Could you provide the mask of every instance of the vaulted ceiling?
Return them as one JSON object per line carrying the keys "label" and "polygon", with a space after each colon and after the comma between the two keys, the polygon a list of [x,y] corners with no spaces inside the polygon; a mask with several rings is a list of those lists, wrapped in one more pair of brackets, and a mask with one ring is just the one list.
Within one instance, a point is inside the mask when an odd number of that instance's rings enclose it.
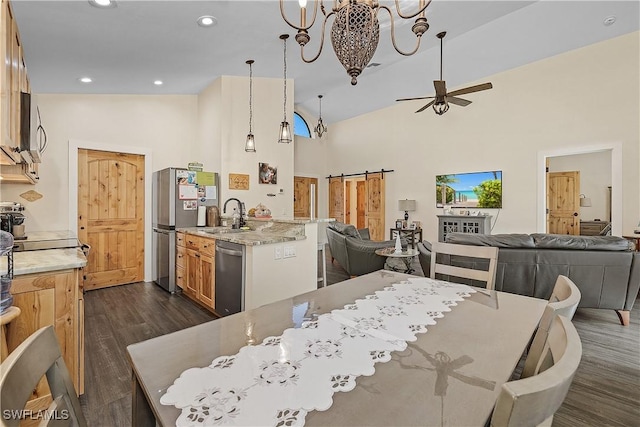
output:
{"label": "vaulted ceiling", "polygon": [[[13,8],[18,23],[33,92],[38,93],[137,94],[197,94],[221,75],[248,75],[247,59],[255,59],[254,76],[279,78],[283,72],[281,33],[296,34],[281,18],[277,1],[141,1],[119,0],[116,7],[103,9],[92,6],[87,0],[53,1],[12,0]],[[315,115],[318,110],[318,94],[324,95],[322,109],[324,122],[332,123],[392,105],[397,98],[432,94],[433,82],[439,75],[439,31],[448,31],[444,43],[444,77],[450,90],[493,74],[634,31],[640,28],[640,3],[636,1],[469,1],[433,0],[426,11],[430,28],[424,36],[418,54],[407,57],[397,54],[391,44],[388,24],[382,23],[380,42],[372,61],[381,65],[365,69],[355,86],[351,86],[350,78],[336,58],[328,38],[320,58],[308,65],[300,59],[299,48],[292,37],[288,43],[288,77],[295,79],[295,107]],[[396,26],[398,45],[409,51],[415,43],[410,21]],[[311,56],[319,46],[320,35],[317,23],[310,33],[312,40],[305,55]],[[195,21],[204,14],[217,17],[217,25],[207,28],[199,27]],[[286,1],[290,20],[297,20],[297,2]],[[418,2],[402,0],[402,7],[410,11]],[[83,76],[91,76],[93,83],[84,85],[77,80]],[[604,25],[605,18],[616,16],[614,25]],[[165,82],[160,87],[152,84],[157,78]]]}

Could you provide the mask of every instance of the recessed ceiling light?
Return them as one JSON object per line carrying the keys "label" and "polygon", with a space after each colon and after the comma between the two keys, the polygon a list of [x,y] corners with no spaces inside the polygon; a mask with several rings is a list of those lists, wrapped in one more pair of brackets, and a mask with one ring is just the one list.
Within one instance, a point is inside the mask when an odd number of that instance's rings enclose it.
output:
{"label": "recessed ceiling light", "polygon": [[206,15],[202,16],[200,16],[197,20],[198,25],[202,26],[203,27],[210,27],[216,25],[218,21],[217,20],[214,16]]}
{"label": "recessed ceiling light", "polygon": [[159,85],[163,85],[163,81],[159,80],[155,80],[154,83],[154,85],[161,86]]}
{"label": "recessed ceiling light", "polygon": [[88,0],[91,5],[95,7],[102,8],[111,8],[116,7],[116,1],[114,0]]}
{"label": "recessed ceiling light", "polygon": [[603,24],[606,26],[610,26],[613,25],[616,21],[616,16],[614,15],[612,15],[607,17],[603,20]]}
{"label": "recessed ceiling light", "polygon": [[85,83],[91,83],[92,81],[93,80],[89,77],[81,77],[79,80],[80,82]]}

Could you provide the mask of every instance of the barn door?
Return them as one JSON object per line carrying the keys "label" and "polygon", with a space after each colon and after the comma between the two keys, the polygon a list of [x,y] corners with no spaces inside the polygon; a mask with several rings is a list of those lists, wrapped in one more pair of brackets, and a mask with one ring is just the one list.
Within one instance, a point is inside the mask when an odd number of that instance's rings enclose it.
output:
{"label": "barn door", "polygon": [[551,172],[547,174],[547,233],[554,234],[561,234],[580,235],[579,201],[580,187],[580,171],[570,171],[568,172]]}
{"label": "barn door", "polygon": [[144,277],[144,156],[138,155],[79,149],[78,155],[78,236],[81,241],[90,245],[88,264],[85,270],[86,278],[84,286],[88,290],[141,281]]}
{"label": "barn door", "polygon": [[357,198],[357,223],[356,227],[359,229],[365,228],[366,208],[367,203],[366,185],[366,181],[358,181],[356,185],[357,191],[356,190]]}
{"label": "barn door", "polygon": [[376,240],[380,241],[384,240],[385,234],[385,195],[383,173],[374,173],[366,175],[366,190],[367,198],[365,218],[366,226],[369,230],[371,240]]}
{"label": "barn door", "polygon": [[335,219],[340,222],[344,222],[344,187],[342,179],[338,177],[339,178],[330,178],[329,183],[329,217]]}

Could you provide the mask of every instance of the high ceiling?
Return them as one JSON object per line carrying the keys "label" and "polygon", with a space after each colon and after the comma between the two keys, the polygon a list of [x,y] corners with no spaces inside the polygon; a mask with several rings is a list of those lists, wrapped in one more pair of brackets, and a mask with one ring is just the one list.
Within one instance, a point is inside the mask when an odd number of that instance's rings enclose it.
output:
{"label": "high ceiling", "polygon": [[[58,1],[11,0],[18,24],[33,92],[37,93],[106,94],[197,94],[221,75],[248,75],[247,59],[254,59],[254,77],[283,77],[282,33],[296,34],[281,18],[278,3],[274,0],[252,1],[141,1],[119,0],[115,8],[99,9],[86,0]],[[639,1],[471,1],[433,0],[426,11],[430,27],[417,54],[405,58],[392,48],[387,19],[382,25],[379,46],[372,61],[381,65],[364,70],[355,87],[335,56],[328,35],[320,59],[308,65],[300,59],[299,48],[292,37],[288,42],[288,77],[295,79],[295,104],[297,109],[316,115],[318,110],[318,94],[323,94],[322,114],[325,122],[332,123],[392,105],[396,98],[433,95],[433,82],[439,75],[439,42],[435,35],[441,31],[448,31],[444,43],[444,77],[450,90],[503,71],[640,29]],[[410,22],[396,23],[397,42],[405,50],[411,50],[415,42]],[[320,34],[317,22],[310,32],[312,39],[305,56],[313,56],[319,45]],[[219,22],[208,29],[198,26],[196,19],[203,15],[214,15]],[[297,1],[288,1],[286,6],[292,21],[298,21]],[[403,10],[410,11],[418,5],[416,1],[401,0]],[[482,96],[490,96],[490,92],[467,96],[478,107]],[[93,83],[84,85],[77,80],[83,76],[91,76]],[[612,15],[617,19],[613,25],[604,25],[603,21]],[[165,82],[161,87],[152,84],[157,78]],[[394,2],[380,1],[391,6]],[[325,0],[327,8],[333,3]]]}

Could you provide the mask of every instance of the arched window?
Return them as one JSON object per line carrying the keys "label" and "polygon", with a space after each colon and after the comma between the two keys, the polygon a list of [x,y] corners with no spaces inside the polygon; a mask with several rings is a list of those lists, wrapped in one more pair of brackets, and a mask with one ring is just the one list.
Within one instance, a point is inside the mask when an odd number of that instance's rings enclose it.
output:
{"label": "arched window", "polygon": [[308,125],[302,116],[295,112],[294,113],[294,135],[305,136],[303,137],[311,138],[310,130]]}

